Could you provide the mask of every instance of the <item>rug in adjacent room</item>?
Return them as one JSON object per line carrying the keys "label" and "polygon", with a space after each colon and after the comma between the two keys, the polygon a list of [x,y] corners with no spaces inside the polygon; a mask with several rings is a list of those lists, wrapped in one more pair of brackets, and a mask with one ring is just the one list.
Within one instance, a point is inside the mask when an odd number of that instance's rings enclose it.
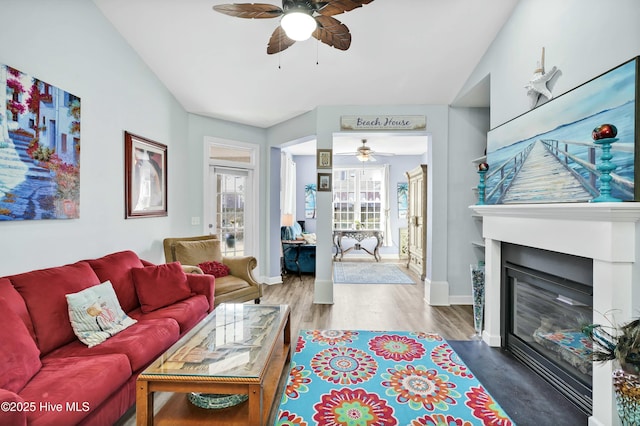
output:
{"label": "rug in adjacent room", "polygon": [[396,264],[363,262],[334,262],[334,283],[365,284],[414,284],[414,281],[401,270]]}
{"label": "rug in adjacent room", "polygon": [[343,425],[382,426],[457,425],[462,426],[481,425],[512,426],[513,422],[443,338],[436,334],[417,332],[395,332],[350,330],[301,330],[291,364],[289,375],[274,425]]}

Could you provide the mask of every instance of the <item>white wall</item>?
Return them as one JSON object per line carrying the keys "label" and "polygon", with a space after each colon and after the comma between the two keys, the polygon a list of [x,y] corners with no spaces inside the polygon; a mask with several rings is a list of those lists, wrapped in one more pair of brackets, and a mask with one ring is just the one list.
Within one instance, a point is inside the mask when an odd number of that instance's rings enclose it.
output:
{"label": "white wall", "polygon": [[[428,240],[427,254],[428,270],[425,286],[425,299],[438,304],[448,304],[447,260],[447,251],[448,237],[447,233],[448,179],[448,107],[440,105],[395,105],[391,106],[320,106],[312,112],[272,127],[268,131],[268,142],[270,146],[278,146],[288,142],[315,134],[318,149],[332,149],[333,134],[340,131],[340,117],[344,115],[374,115],[378,114],[397,115],[423,115],[427,116],[428,148],[428,163],[432,165],[428,170],[428,191],[435,201],[428,206],[429,225],[427,230]],[[316,230],[318,238],[316,264],[316,280],[314,302],[319,303],[333,303],[331,268],[331,200],[330,193],[318,192]],[[430,299],[435,288],[439,291],[439,300]],[[270,256],[277,256],[276,252],[272,251]],[[278,201],[271,197],[270,203]],[[269,226],[276,226],[273,220]]]}
{"label": "white wall", "polygon": [[553,90],[554,96],[563,93],[640,54],[640,2],[636,0],[521,0],[514,9],[512,16],[500,32],[465,84],[458,97],[463,96],[487,75],[491,75],[491,129],[529,110],[529,102],[524,85],[529,81],[545,46],[545,67],[548,71],[554,65],[562,71]]}
{"label": "white wall", "polygon": [[489,110],[485,108],[450,108],[449,151],[449,202],[447,218],[449,222],[448,270],[449,292],[449,300],[451,304],[472,304],[470,270],[469,265],[485,259],[482,251],[472,245],[471,241],[481,241],[481,226],[478,220],[471,217],[472,212],[468,207],[477,202],[476,193],[472,190],[478,183],[478,176],[475,165],[471,161],[484,155],[489,124]]}
{"label": "white wall", "polygon": [[[187,114],[164,87],[116,32],[91,2],[82,0],[49,1],[45,0],[3,0],[1,8],[3,19],[0,28],[0,63],[6,64],[81,97],[81,171],[80,218],[75,220],[12,221],[0,223],[0,276],[100,256],[116,250],[131,249],[150,261],[163,261],[160,236],[169,233],[173,217],[181,215],[187,204],[187,194],[175,189],[187,186],[186,176],[182,171],[186,169],[187,153],[178,147],[185,142],[187,133]],[[123,134],[126,130],[168,145],[169,196],[168,201],[169,217],[124,220],[124,147]]]}
{"label": "white wall", "polygon": [[[49,220],[0,222],[0,276],[96,257],[118,250],[131,249],[148,261],[163,263],[162,239],[168,236],[195,235],[203,232],[202,226],[191,226],[191,217],[203,217],[203,150],[204,136],[212,136],[261,144],[261,170],[266,171],[265,130],[188,114],[89,0],[2,0],[0,12],[5,19],[0,27],[0,63],[9,65],[80,97],[82,101],[80,218],[75,220]],[[124,145],[123,134],[126,130],[168,145],[168,217],[124,220]],[[266,205],[265,185],[264,178],[261,182],[261,205]],[[267,218],[262,216],[260,226],[266,229]]]}
{"label": "white wall", "polygon": [[[557,96],[640,54],[640,2],[633,0],[521,0],[515,8],[512,15],[468,79],[457,97],[461,99],[486,77],[490,75],[490,111],[489,128],[495,127],[529,110],[529,100],[524,86],[532,76],[543,47],[545,48],[545,68],[558,67],[561,73],[553,87],[553,94]],[[451,150],[449,170],[452,196],[457,192],[452,188],[459,175],[455,170],[464,170],[465,174],[473,173],[473,168],[468,159],[481,156],[477,143],[478,138],[470,135],[466,143],[463,129],[459,125],[470,126],[467,130],[476,133],[473,128],[475,119],[454,108],[452,112],[450,142]],[[457,245],[473,238],[460,236],[460,232],[475,232],[472,220],[459,229],[451,227],[449,260],[454,262]],[[457,289],[456,268],[450,268],[451,295],[461,294]],[[457,208],[451,202],[449,218],[460,224],[455,216],[464,203]],[[461,156],[452,154],[454,150],[464,154],[467,149],[473,152]],[[468,196],[465,188],[460,188],[464,197]],[[463,245],[459,249],[468,250]],[[483,139],[486,144],[486,133]]]}

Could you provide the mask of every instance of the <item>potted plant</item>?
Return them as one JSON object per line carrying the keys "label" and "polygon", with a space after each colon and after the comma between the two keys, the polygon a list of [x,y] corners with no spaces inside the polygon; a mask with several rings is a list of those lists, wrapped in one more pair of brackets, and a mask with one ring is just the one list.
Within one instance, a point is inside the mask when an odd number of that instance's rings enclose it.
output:
{"label": "potted plant", "polygon": [[623,425],[640,425],[640,319],[636,319],[619,326],[605,326],[597,324],[592,324],[584,327],[583,332],[590,340],[592,344],[591,359],[596,362],[605,362],[612,361],[620,367],[615,369],[612,376],[618,414]]}

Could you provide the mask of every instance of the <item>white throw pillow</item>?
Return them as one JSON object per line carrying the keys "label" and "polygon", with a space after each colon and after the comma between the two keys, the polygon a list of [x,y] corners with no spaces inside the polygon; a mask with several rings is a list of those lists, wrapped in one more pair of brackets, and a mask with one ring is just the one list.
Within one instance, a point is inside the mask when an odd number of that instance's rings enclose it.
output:
{"label": "white throw pillow", "polygon": [[101,284],[88,288],[77,293],[66,295],[70,320],[73,329],[78,339],[90,347],[97,345],[105,341],[110,337],[138,322],[131,318],[122,310],[112,285],[109,280]]}
{"label": "white throw pillow", "polygon": [[315,233],[303,233],[302,236],[306,243],[309,244],[316,244],[317,240],[316,235]]}

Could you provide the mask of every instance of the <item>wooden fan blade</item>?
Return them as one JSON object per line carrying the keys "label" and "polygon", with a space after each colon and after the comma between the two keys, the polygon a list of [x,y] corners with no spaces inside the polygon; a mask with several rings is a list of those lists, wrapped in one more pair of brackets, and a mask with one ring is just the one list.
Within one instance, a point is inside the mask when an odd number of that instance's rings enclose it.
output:
{"label": "wooden fan blade", "polygon": [[331,0],[327,1],[317,0],[313,0],[312,3],[316,5],[317,9],[315,10],[320,14],[326,16],[331,16],[339,14],[350,11],[357,8],[361,7],[372,2],[374,0]]}
{"label": "wooden fan blade", "polygon": [[285,32],[280,25],[274,30],[274,31],[269,41],[267,49],[267,54],[274,54],[282,51],[286,49],[296,42],[287,36]]}
{"label": "wooden fan blade", "polygon": [[313,37],[326,44],[341,50],[346,50],[350,47],[351,41],[351,35],[348,28],[338,20],[332,17],[320,15],[315,18],[318,24],[317,29],[312,33]]}
{"label": "wooden fan blade", "polygon": [[251,19],[259,19],[274,18],[283,14],[283,10],[279,7],[271,4],[247,3],[242,4],[226,4],[213,6],[214,11],[235,17]]}

